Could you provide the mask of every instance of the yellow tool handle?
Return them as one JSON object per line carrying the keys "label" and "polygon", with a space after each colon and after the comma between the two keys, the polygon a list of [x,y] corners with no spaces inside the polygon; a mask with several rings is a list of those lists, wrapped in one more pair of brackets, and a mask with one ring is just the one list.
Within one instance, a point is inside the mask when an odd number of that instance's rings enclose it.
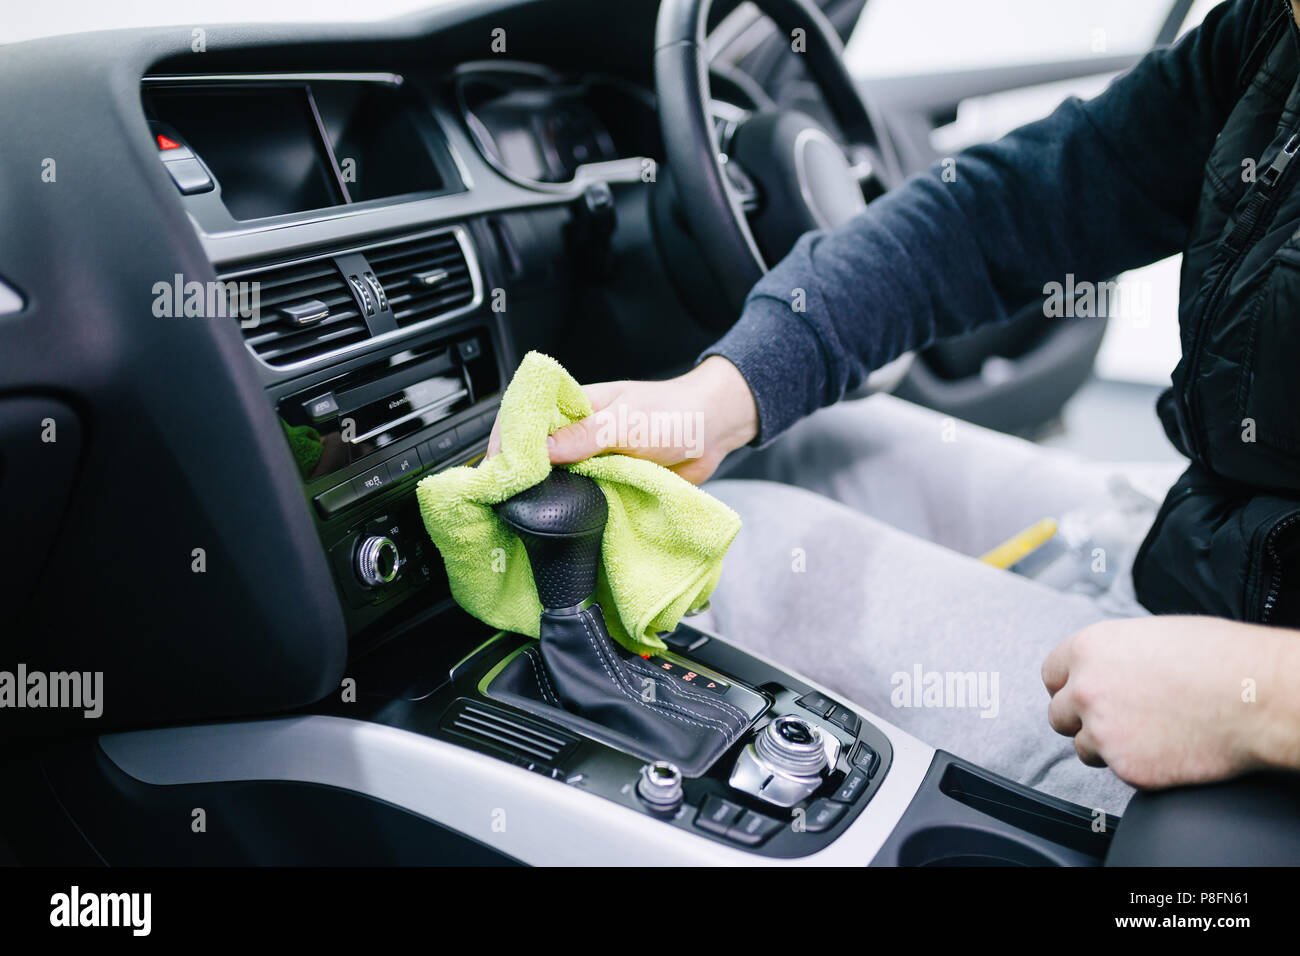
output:
{"label": "yellow tool handle", "polygon": [[1038,522],[982,555],[980,560],[997,568],[1008,569],[1048,541],[1056,534],[1058,527],[1055,519],[1047,518]]}

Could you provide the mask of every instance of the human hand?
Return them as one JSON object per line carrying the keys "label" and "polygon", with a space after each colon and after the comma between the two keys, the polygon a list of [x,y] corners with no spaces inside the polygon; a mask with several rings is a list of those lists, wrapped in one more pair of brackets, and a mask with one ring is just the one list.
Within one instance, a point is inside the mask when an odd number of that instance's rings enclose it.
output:
{"label": "human hand", "polygon": [[[744,378],[731,362],[719,356],[711,356],[690,372],[667,381],[618,381],[583,386],[594,414],[554,432],[548,441],[551,464],[571,464],[605,452],[616,452],[654,461],[669,468],[696,485],[711,476],[728,453],[752,441],[758,430],[757,406]],[[488,446],[489,458],[500,450],[499,423],[494,423]]]}
{"label": "human hand", "polygon": [[1152,788],[1215,781],[1267,766],[1300,768],[1300,745],[1295,700],[1300,683],[1300,634],[1207,617],[1157,616],[1097,623],[1063,641],[1045,659],[1042,678],[1051,696],[1048,719],[1056,732],[1073,737],[1080,759],[1091,766],[1107,766],[1133,786]]}

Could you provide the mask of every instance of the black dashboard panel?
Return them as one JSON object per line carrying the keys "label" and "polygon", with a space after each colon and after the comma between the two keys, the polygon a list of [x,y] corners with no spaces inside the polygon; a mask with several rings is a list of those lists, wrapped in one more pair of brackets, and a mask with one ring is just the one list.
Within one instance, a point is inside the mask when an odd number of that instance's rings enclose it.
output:
{"label": "black dashboard panel", "polygon": [[167,131],[156,135],[163,157],[176,150],[189,148],[208,167],[215,182],[220,184],[224,203],[235,220],[249,220],[338,205],[344,201],[336,173],[318,131],[315,112],[307,86],[204,86],[191,89],[175,87],[146,91],[147,110]]}
{"label": "black dashboard panel", "polygon": [[[200,227],[210,232],[231,228],[246,222],[375,201],[436,195],[465,189],[439,129],[418,96],[402,88],[403,77],[393,74],[366,76],[325,73],[215,77],[146,77],[142,98],[164,167],[172,173]],[[192,180],[177,178],[178,158],[191,169]]]}
{"label": "black dashboard panel", "polygon": [[[446,79],[457,64],[489,54],[493,29],[507,29],[511,55],[648,84],[655,2],[631,0],[612,21],[597,0],[484,0],[381,23],[310,26],[211,26],[199,51],[187,26],[46,38],[0,47],[1,181],[31,185],[0,191],[0,272],[25,302],[22,312],[0,319],[0,390],[9,395],[52,396],[76,418],[58,427],[79,445],[46,551],[0,637],[0,660],[36,669],[102,671],[106,703],[93,730],[282,711],[318,700],[336,689],[358,634],[375,634],[440,602],[435,584],[398,600],[354,606],[340,588],[336,548],[411,498],[403,483],[326,519],[313,504],[319,489],[301,476],[276,407],[281,400],[409,349],[479,338],[500,382],[516,361],[510,329],[557,326],[573,301],[565,229],[584,184],[543,191],[513,183],[484,161],[459,119]],[[273,196],[233,215],[221,200],[221,188],[182,194],[142,105],[142,80],[150,90],[216,78],[236,83],[323,73],[398,76],[442,186],[383,167],[383,152],[410,136],[347,121],[367,99],[317,97],[326,148]],[[385,238],[454,227],[464,228],[480,261],[483,300],[464,312],[424,327],[401,326],[392,305],[367,318],[348,352],[279,367],[254,356],[237,316],[158,312],[159,286],[211,288],[229,273],[323,254],[346,283],[354,250]],[[471,437],[493,405],[491,382],[464,408],[374,452],[382,465],[451,427]],[[339,152],[356,152],[361,175],[378,167],[401,195],[386,197],[363,180],[355,196],[303,184],[321,168],[340,170]],[[87,731],[80,714],[45,709],[7,721],[0,735]],[[499,245],[508,216],[524,269],[516,275]],[[639,260],[626,264],[659,295],[669,286]],[[176,136],[191,136],[174,113]],[[357,477],[344,469],[323,480]],[[347,467],[370,469],[370,456]],[[629,192],[629,210],[645,203]]]}
{"label": "black dashboard panel", "polygon": [[584,165],[638,157],[658,158],[662,155],[652,97],[644,90],[613,77],[598,75],[570,78],[533,64],[484,62],[465,65],[456,71],[455,90],[463,119],[485,159],[503,173],[527,184],[570,183]]}

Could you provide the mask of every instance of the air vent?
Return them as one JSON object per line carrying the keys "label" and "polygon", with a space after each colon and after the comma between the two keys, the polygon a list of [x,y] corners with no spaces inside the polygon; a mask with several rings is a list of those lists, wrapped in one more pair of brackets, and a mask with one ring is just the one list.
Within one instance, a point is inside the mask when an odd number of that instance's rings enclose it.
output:
{"label": "air vent", "polygon": [[577,744],[578,738],[560,729],[461,697],[444,715],[439,725],[445,733],[463,739],[474,747],[523,764],[534,764],[548,768],[559,766]]}
{"label": "air vent", "polygon": [[227,277],[228,281],[259,282],[259,320],[257,326],[243,329],[245,340],[259,358],[272,366],[285,367],[312,360],[368,338],[369,330],[344,279],[329,257]]}
{"label": "air vent", "polygon": [[475,297],[474,283],[464,250],[454,231],[436,234],[366,249],[366,256],[385,290],[398,327],[404,327],[438,317],[470,305]]}

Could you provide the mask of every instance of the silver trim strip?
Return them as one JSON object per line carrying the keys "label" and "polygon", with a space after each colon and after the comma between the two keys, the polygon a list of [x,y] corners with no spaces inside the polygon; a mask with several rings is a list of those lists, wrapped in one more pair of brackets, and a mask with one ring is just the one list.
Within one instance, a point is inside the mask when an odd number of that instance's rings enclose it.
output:
{"label": "silver trim strip", "polygon": [[424,230],[313,255],[218,273],[222,282],[274,269],[285,268],[339,256],[388,246],[448,233],[453,234],[458,241],[470,275],[473,293],[471,302],[449,312],[336,349],[314,358],[287,364],[272,364],[262,359],[246,341],[247,349],[261,365],[277,373],[322,367],[334,363],[341,356],[367,351],[390,342],[402,340],[476,310],[484,301],[484,291],[479,259],[466,227],[460,225]]}
{"label": "silver trim strip", "polygon": [[[934,758],[934,749],[858,707],[859,713],[888,735],[894,752],[892,766],[868,806],[834,843],[811,856],[790,860],[768,859],[662,823],[603,797],[444,741],[382,725],[337,717],[317,716],[180,727],[112,734],[100,738],[101,749],[122,771],[147,784],[167,785],[256,780],[300,781],[338,787],[392,803],[460,832],[523,862],[538,865],[865,866],[875,857],[917,792]],[[798,677],[816,690],[838,697],[817,683]],[[499,826],[502,811],[508,814],[508,826]]]}
{"label": "silver trim strip", "polygon": [[144,76],[141,83],[148,84],[201,83],[208,82],[235,83],[246,82],[256,83],[267,82],[333,81],[368,82],[399,86],[404,83],[404,78],[399,74],[379,72],[341,72],[337,73],[258,73],[236,74],[202,74],[198,75],[172,74]]}

